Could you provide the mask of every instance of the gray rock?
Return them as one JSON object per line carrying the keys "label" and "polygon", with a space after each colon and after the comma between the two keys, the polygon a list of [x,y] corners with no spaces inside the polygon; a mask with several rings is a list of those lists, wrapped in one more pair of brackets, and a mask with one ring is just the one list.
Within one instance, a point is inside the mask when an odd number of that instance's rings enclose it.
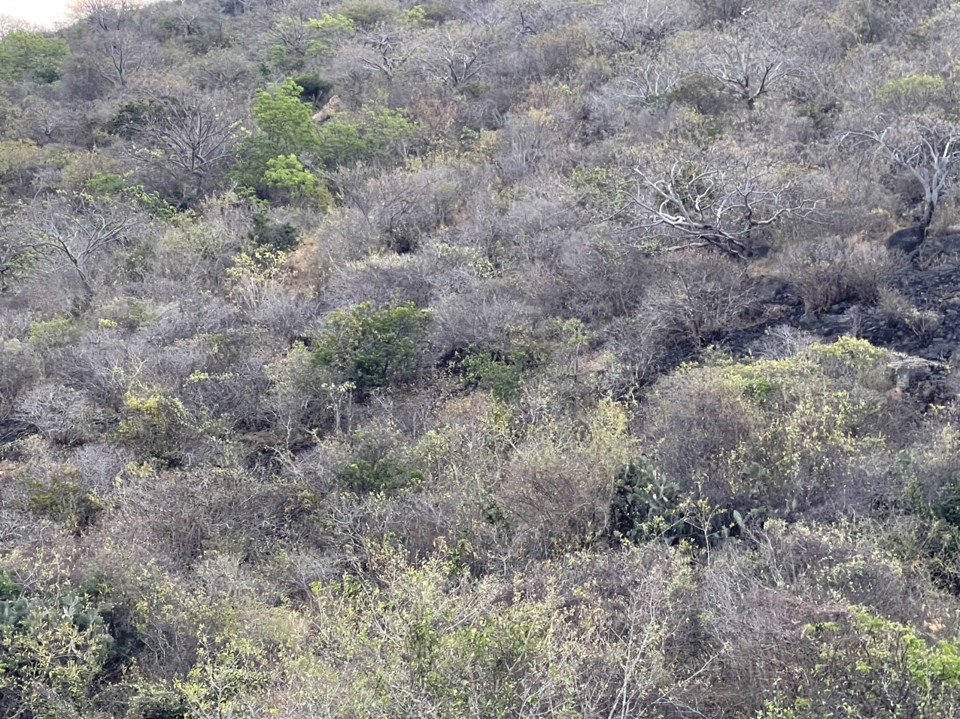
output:
{"label": "gray rock", "polygon": [[905,357],[888,363],[887,368],[890,373],[891,384],[899,390],[906,392],[914,390],[920,385],[928,380],[940,366],[940,363],[918,357]]}

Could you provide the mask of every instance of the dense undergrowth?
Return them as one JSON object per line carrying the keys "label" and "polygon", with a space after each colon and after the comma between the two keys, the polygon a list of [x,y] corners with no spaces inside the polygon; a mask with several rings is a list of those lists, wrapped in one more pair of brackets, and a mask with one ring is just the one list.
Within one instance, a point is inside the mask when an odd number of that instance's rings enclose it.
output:
{"label": "dense undergrowth", "polygon": [[[951,243],[960,137],[956,56],[960,8],[950,2],[666,0],[358,0],[188,0],[142,7],[128,0],[80,0],[75,23],[51,35],[5,25],[0,48],[0,717],[11,719],[180,719],[362,717],[740,717],[754,719],[950,719],[960,712],[960,404],[948,345],[957,337],[957,252]],[[896,350],[924,346],[926,360]],[[924,294],[936,274],[936,303]]]}

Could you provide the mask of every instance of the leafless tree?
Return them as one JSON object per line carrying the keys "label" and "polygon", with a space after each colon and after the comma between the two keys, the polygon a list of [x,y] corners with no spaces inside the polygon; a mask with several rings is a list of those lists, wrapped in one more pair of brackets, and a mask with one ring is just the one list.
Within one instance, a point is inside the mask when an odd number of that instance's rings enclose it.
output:
{"label": "leafless tree", "polygon": [[864,145],[872,148],[875,156],[910,174],[919,184],[922,189],[924,198],[918,227],[924,236],[932,222],[935,211],[948,186],[957,176],[960,165],[960,126],[944,119],[927,116],[915,116],[897,124],[877,123],[885,125],[882,130],[848,130],[839,136],[840,145],[846,143]]}
{"label": "leafless tree", "polygon": [[641,47],[658,43],[675,31],[679,27],[683,11],[682,4],[663,0],[621,0],[618,2],[606,3],[598,7],[600,14],[597,21],[599,32],[618,51],[633,52]]}
{"label": "leafless tree", "polygon": [[663,52],[654,55],[634,55],[634,65],[628,72],[624,73],[621,92],[623,97],[646,104],[663,97],[677,89],[686,77],[685,72],[682,67],[672,63],[663,62]]}
{"label": "leafless tree", "polygon": [[758,99],[787,78],[799,75],[799,68],[787,55],[756,36],[744,37],[721,37],[712,41],[717,49],[705,54],[699,65],[700,72],[720,83],[725,92],[743,102],[748,110],[753,110]]}
{"label": "leafless tree", "polygon": [[71,16],[76,20],[86,20],[103,32],[118,31],[126,26],[133,12],[145,4],[143,0],[73,0],[69,6]]}
{"label": "leafless tree", "polygon": [[414,53],[413,42],[400,29],[384,28],[370,31],[359,38],[363,49],[362,53],[359,58],[360,65],[369,71],[379,73],[389,85],[393,80],[396,74],[410,60]]}
{"label": "leafless tree", "polygon": [[30,28],[29,23],[16,17],[0,13],[0,38],[11,32],[18,30],[25,30]]}
{"label": "leafless tree", "polygon": [[431,52],[423,57],[422,63],[428,74],[442,82],[458,87],[477,79],[491,59],[489,44],[484,37],[476,33],[469,33],[459,29],[444,28],[438,35],[436,42],[430,44]]}
{"label": "leafless tree", "polygon": [[16,239],[11,243],[34,271],[55,271],[65,267],[69,268],[81,284],[80,310],[88,309],[94,297],[93,271],[96,258],[126,239],[128,235],[141,221],[140,217],[128,207],[117,207],[86,196],[76,196],[70,199],[62,198],[36,201],[22,211],[10,229],[16,231]]}
{"label": "leafless tree", "polygon": [[130,150],[136,157],[156,167],[179,185],[181,197],[200,197],[208,188],[211,174],[231,160],[240,124],[214,98],[191,91],[175,91],[159,95],[149,101],[149,110],[144,118],[132,129],[136,143]]}
{"label": "leafless tree", "polygon": [[791,197],[789,183],[778,178],[775,167],[748,159],[737,161],[706,160],[701,162],[676,161],[664,177],[641,167],[634,168],[639,180],[634,203],[640,210],[641,220],[634,229],[670,228],[680,241],[666,249],[671,250],[694,247],[713,247],[733,256],[743,258],[750,254],[753,234],[758,228],[771,226],[788,216],[808,217],[819,205],[820,200]]}

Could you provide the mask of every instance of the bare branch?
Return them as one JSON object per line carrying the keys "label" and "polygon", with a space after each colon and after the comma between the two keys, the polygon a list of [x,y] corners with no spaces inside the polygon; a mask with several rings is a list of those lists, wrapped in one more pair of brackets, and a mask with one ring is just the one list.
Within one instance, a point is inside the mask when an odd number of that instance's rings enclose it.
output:
{"label": "bare branch", "polygon": [[636,228],[668,228],[681,239],[677,244],[665,249],[672,250],[694,247],[713,247],[740,258],[749,255],[752,235],[756,229],[775,224],[787,216],[806,217],[819,206],[820,201],[807,199],[788,200],[786,196],[787,185],[778,180],[771,168],[756,169],[748,162],[739,165],[702,167],[690,162],[675,162],[666,177],[655,177],[639,167],[634,169],[639,178],[635,203],[646,216]]}
{"label": "bare branch", "polygon": [[84,196],[75,196],[72,203],[61,198],[36,202],[26,207],[17,218],[16,226],[17,234],[12,248],[19,254],[28,254],[35,271],[54,270],[69,267],[80,283],[82,292],[80,307],[85,310],[93,300],[94,290],[92,275],[95,259],[111,247],[123,241],[134,227],[140,223],[140,218],[128,208],[116,208]]}
{"label": "bare branch", "polygon": [[138,143],[129,149],[135,157],[155,166],[177,183],[183,197],[200,197],[208,187],[208,178],[218,169],[232,159],[240,123],[215,102],[204,96],[190,92],[175,92],[171,94],[161,94],[147,101],[148,109],[143,118],[131,128]]}
{"label": "bare branch", "polygon": [[930,225],[939,202],[949,183],[954,180],[960,167],[960,126],[942,119],[925,116],[917,116],[895,125],[886,123],[882,118],[878,118],[878,125],[883,125],[883,130],[855,129],[845,131],[838,136],[838,143],[872,148],[874,156],[908,172],[919,184],[924,194],[924,203],[919,223],[920,230],[925,235]]}
{"label": "bare branch", "polygon": [[795,62],[778,50],[765,46],[754,39],[729,38],[725,43],[721,38],[719,49],[706,55],[700,63],[700,72],[718,81],[727,93],[743,101],[748,109],[753,110],[757,100],[786,78],[798,76],[800,72]]}

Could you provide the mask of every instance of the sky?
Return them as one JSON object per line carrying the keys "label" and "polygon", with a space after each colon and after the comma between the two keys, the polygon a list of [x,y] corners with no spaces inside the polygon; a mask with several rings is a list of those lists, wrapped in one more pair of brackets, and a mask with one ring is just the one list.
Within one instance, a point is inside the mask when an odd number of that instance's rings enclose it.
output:
{"label": "sky", "polygon": [[30,23],[47,27],[51,27],[56,23],[65,19],[67,14],[67,6],[71,0],[0,0],[0,15],[7,15]]}

